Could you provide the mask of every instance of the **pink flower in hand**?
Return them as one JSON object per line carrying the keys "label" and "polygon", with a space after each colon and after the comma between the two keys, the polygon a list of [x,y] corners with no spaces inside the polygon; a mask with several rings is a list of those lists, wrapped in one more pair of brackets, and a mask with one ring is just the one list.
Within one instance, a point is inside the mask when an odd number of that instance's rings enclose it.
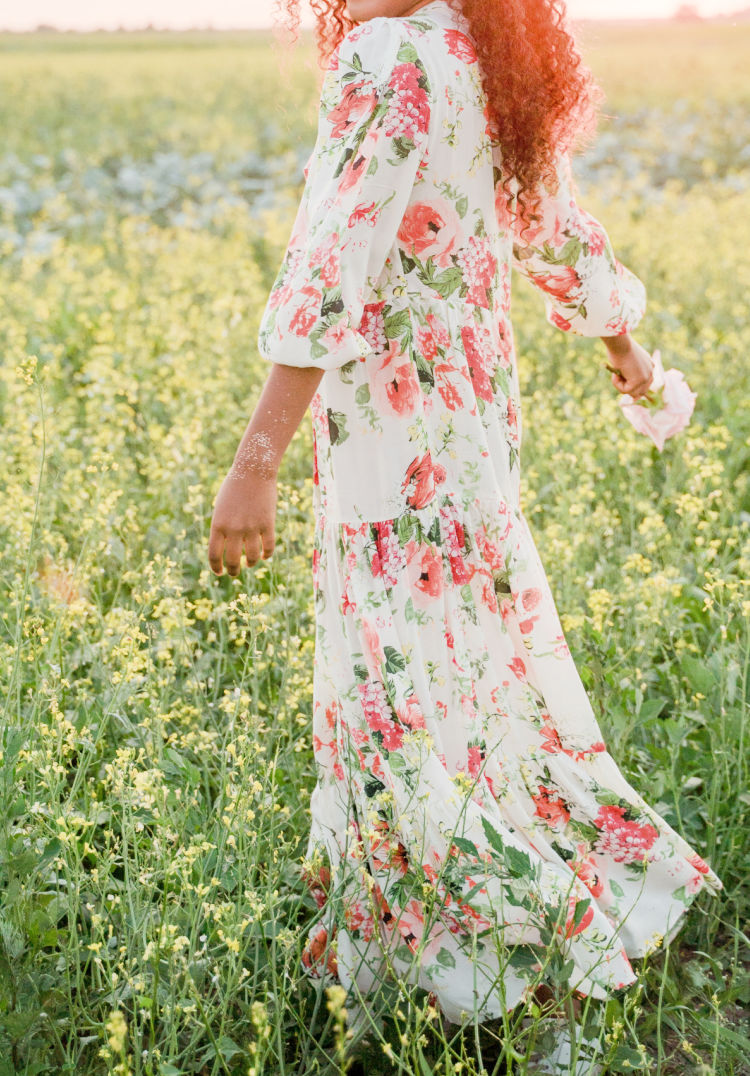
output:
{"label": "pink flower in hand", "polygon": [[667,439],[687,426],[695,406],[696,395],[688,386],[681,371],[671,368],[665,372],[662,365],[660,351],[656,350],[652,356],[655,366],[652,383],[647,396],[635,400],[628,394],[622,394],[618,401],[625,416],[635,429],[649,437],[661,452]]}

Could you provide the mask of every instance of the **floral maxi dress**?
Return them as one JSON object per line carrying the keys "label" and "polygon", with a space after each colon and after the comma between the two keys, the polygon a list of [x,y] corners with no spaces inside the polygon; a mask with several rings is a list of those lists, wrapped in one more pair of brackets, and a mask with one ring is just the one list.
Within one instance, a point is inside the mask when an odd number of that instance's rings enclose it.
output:
{"label": "floral maxi dress", "polygon": [[514,1007],[544,977],[599,998],[636,981],[631,962],[672,937],[701,887],[717,892],[723,884],[698,854],[630,786],[609,754],[567,645],[547,579],[519,502],[521,400],[509,307],[512,267],[542,289],[548,319],[561,330],[594,337],[632,331],[645,311],[645,286],[616,259],[603,226],[575,204],[568,155],[560,154],[557,192],[547,191],[533,226],[523,231],[505,205],[499,144],[493,136],[473,42],[462,17],[444,0],[434,0],[409,17],[376,17],[350,30],[333,55],[321,92],[318,138],[305,170],[305,187],[290,240],[261,321],[258,347],[269,362],[326,370],[312,401],[315,532],[313,574],[316,622],[313,727],[318,780],[312,795],[306,876],[322,913],[307,935],[302,967],[312,978],[332,978],[367,995],[392,970],[402,981],[428,989],[449,1019],[491,1019]]}

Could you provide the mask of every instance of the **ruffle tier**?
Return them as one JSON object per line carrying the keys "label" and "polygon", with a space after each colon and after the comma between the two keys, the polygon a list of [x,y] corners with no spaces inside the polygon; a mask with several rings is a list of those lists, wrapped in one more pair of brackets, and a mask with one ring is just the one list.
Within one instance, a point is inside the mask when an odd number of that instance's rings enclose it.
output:
{"label": "ruffle tier", "polygon": [[367,995],[390,973],[432,993],[447,1018],[488,1020],[514,1007],[541,978],[600,999],[636,981],[631,962],[673,937],[700,889],[719,890],[723,884],[696,852],[635,792],[610,756],[564,637],[550,588],[524,515],[505,503],[460,505],[447,493],[399,517],[356,525],[317,519],[313,569],[316,615],[313,727],[318,779],[312,798],[306,873],[324,916],[310,928],[302,964],[310,976],[332,975]]}

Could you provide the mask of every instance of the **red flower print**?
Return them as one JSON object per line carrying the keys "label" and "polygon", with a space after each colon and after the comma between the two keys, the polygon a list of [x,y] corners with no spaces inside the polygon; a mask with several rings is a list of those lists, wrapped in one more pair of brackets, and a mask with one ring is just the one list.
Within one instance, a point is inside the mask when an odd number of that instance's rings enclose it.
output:
{"label": "red flower print", "polygon": [[375,209],[376,203],[372,202],[368,205],[360,204],[356,206],[350,215],[347,224],[349,229],[353,229],[357,223],[365,223],[372,228],[376,224],[378,217],[378,213]]}
{"label": "red flower print", "polygon": [[404,725],[413,729],[424,728],[426,727],[424,715],[420,706],[416,695],[411,695],[402,707],[398,707],[396,711],[400,722]]}
{"label": "red flower print", "polygon": [[516,656],[508,665],[508,667],[514,674],[519,681],[526,682],[526,668],[524,662],[520,657]]}
{"label": "red flower print", "polygon": [[408,355],[402,353],[397,340],[390,340],[388,351],[383,353],[381,363],[373,368],[370,377],[370,390],[376,404],[382,412],[400,415],[412,415],[417,409],[421,394],[416,368]]}
{"label": "red flower print", "polygon": [[604,891],[604,876],[595,856],[587,855],[588,848],[586,844],[578,844],[577,849],[578,855],[584,857],[571,862],[571,869],[595,898],[601,896]]}
{"label": "red flower print", "polygon": [[384,654],[376,626],[369,620],[363,617],[362,629],[364,638],[364,654],[367,665],[371,675],[375,675],[378,671],[381,663],[384,659]]}
{"label": "red flower print", "polygon": [[500,230],[504,232],[509,231],[513,223],[513,216],[511,211],[508,207],[506,195],[501,183],[497,182],[495,189],[495,197],[494,202],[495,210],[495,214]]}
{"label": "red flower print", "polygon": [[472,746],[468,748],[467,759],[467,763],[469,775],[473,777],[477,777],[481,770],[483,763],[483,752],[479,746]]}
{"label": "red flower print", "polygon": [[569,331],[571,328],[571,322],[563,317],[556,311],[552,310],[550,317],[553,324],[560,329],[564,331]]}
{"label": "red flower print", "polygon": [[467,64],[471,64],[477,61],[477,56],[474,44],[468,36],[460,31],[453,29],[445,29],[444,35],[450,54],[457,57]]}
{"label": "red flower print", "polygon": [[290,320],[289,325],[290,332],[297,336],[303,337],[309,334],[320,314],[322,297],[321,291],[311,285],[306,285],[299,289],[298,294],[304,298]]}
{"label": "red flower print", "polygon": [[644,860],[645,854],[653,845],[658,837],[658,830],[648,823],[643,825],[625,819],[626,808],[618,806],[606,805],[600,807],[598,814],[594,821],[594,825],[601,830],[596,845],[596,851],[602,855],[609,855],[617,862],[631,862]]}
{"label": "red flower print", "polygon": [[396,584],[399,572],[407,565],[406,553],[399,543],[397,534],[394,532],[392,519],[374,523],[376,548],[372,561],[372,571],[374,576],[382,576],[385,587],[391,587]]}
{"label": "red flower print", "polygon": [[409,576],[412,595],[418,599],[420,606],[424,606],[427,602],[440,596],[443,590],[443,564],[441,552],[432,544],[424,543],[419,547],[415,542],[413,551],[409,557]]}
{"label": "red flower print", "polygon": [[445,469],[441,466],[433,463],[429,450],[422,457],[416,457],[409,465],[401,489],[403,493],[412,485],[412,490],[406,499],[408,504],[415,509],[423,508],[432,500],[435,494],[435,484],[444,480],[446,475]]}
{"label": "red flower print", "polygon": [[588,220],[589,226],[587,230],[587,238],[589,253],[593,256],[598,257],[603,254],[606,246],[605,236],[600,227],[596,228],[590,227],[591,219],[589,216]]}
{"label": "red flower print", "polygon": [[429,330],[419,327],[416,332],[416,343],[421,356],[429,362],[433,362],[437,356],[437,345],[434,337]]}
{"label": "red flower print", "polygon": [[570,300],[580,286],[580,278],[575,269],[569,266],[557,266],[552,272],[544,273],[533,273],[533,279],[535,284],[553,297],[561,301]]}
{"label": "red flower print", "polygon": [[[329,938],[328,929],[321,923],[317,923],[310,931],[308,938],[301,955],[301,960],[311,978],[322,978],[326,971],[334,975],[338,974],[336,955],[332,948],[328,948],[328,956],[324,967],[323,960],[326,948],[329,944]],[[331,937],[335,936],[336,928],[334,927]]]}
{"label": "red flower print", "polygon": [[463,271],[464,280],[469,288],[466,300],[484,308],[489,308],[488,290],[492,285],[497,268],[497,260],[492,251],[487,237],[470,236],[465,246],[457,253],[456,258]]}
{"label": "red flower print", "polygon": [[535,814],[544,820],[553,828],[558,828],[566,825],[570,817],[570,811],[564,800],[554,789],[539,784],[537,793],[531,797],[535,804]]}
{"label": "red flower print", "polygon": [[534,616],[518,622],[519,631],[523,635],[528,635],[532,630],[535,623],[539,620],[539,616]]}
{"label": "red flower print", "polygon": [[538,588],[526,588],[521,593],[521,604],[525,610],[530,611],[537,607],[542,598],[542,591]]}
{"label": "red flower print", "polygon": [[697,870],[701,873],[708,873],[709,867],[707,863],[696,853],[695,853],[688,857],[688,862]]}
{"label": "red flower print", "polygon": [[429,99],[426,91],[418,84],[423,72],[413,63],[409,62],[397,65],[394,69],[389,82],[389,88],[394,92],[389,104],[389,110],[383,121],[385,134],[394,138],[400,137],[416,141],[417,135],[428,131],[430,110]]}
{"label": "red flower print", "polygon": [[410,256],[425,261],[431,257],[437,266],[451,265],[450,256],[458,242],[462,227],[460,218],[454,206],[447,199],[436,197],[430,202],[415,202],[407,208],[397,234],[398,239]]}
{"label": "red flower print", "polygon": [[434,313],[429,313],[426,318],[427,323],[434,338],[439,346],[444,348],[448,346],[450,342],[450,336],[446,327]]}
{"label": "red flower print", "polygon": [[510,397],[507,402],[507,418],[508,426],[512,428],[517,428],[517,414],[516,407],[513,400]]}
{"label": "red flower print", "polygon": [[371,680],[358,684],[358,688],[366,722],[373,731],[382,730],[387,724],[392,723],[392,716],[384,685],[379,680]]}
{"label": "red flower print", "polygon": [[542,749],[548,752],[554,754],[563,752],[563,746],[559,735],[556,729],[549,723],[544,723],[540,731],[543,738]]}
{"label": "red flower print", "polygon": [[374,93],[361,93],[364,83],[348,83],[343,91],[341,99],[330,111],[327,116],[328,121],[331,125],[331,137],[335,139],[343,138],[349,131],[357,125],[362,118],[371,114],[376,106],[377,99]]}
{"label": "red flower print", "polygon": [[358,329],[359,333],[367,340],[375,352],[386,351],[388,344],[385,328],[384,312],[385,300],[380,302],[364,305],[363,314]]}
{"label": "red flower print", "polygon": [[480,330],[471,325],[462,325],[461,334],[470,374],[476,397],[492,402],[494,395],[490,380],[490,373],[494,370],[495,362],[487,329]]}

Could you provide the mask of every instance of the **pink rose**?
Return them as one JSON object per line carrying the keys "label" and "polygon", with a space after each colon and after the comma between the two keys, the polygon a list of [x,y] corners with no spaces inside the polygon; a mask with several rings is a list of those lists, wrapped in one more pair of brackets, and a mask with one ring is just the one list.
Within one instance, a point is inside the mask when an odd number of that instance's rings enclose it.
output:
{"label": "pink rose", "polygon": [[455,208],[445,198],[435,197],[432,201],[415,203],[407,208],[397,234],[399,240],[411,256],[425,261],[431,257],[437,266],[450,266],[450,255],[457,245],[461,230],[461,221]]}
{"label": "pink rose", "polygon": [[408,355],[401,352],[397,341],[390,339],[388,351],[384,352],[380,365],[373,368],[370,379],[371,394],[379,409],[386,412],[401,415],[410,415],[416,412],[421,394],[416,368]]}
{"label": "pink rose", "polygon": [[635,401],[629,394],[622,394],[618,401],[624,415],[637,431],[649,437],[661,452],[666,440],[686,427],[694,410],[696,395],[688,386],[681,371],[671,368],[665,372],[662,365],[660,353],[657,349],[653,354],[655,370],[649,395],[652,399],[644,398]]}

